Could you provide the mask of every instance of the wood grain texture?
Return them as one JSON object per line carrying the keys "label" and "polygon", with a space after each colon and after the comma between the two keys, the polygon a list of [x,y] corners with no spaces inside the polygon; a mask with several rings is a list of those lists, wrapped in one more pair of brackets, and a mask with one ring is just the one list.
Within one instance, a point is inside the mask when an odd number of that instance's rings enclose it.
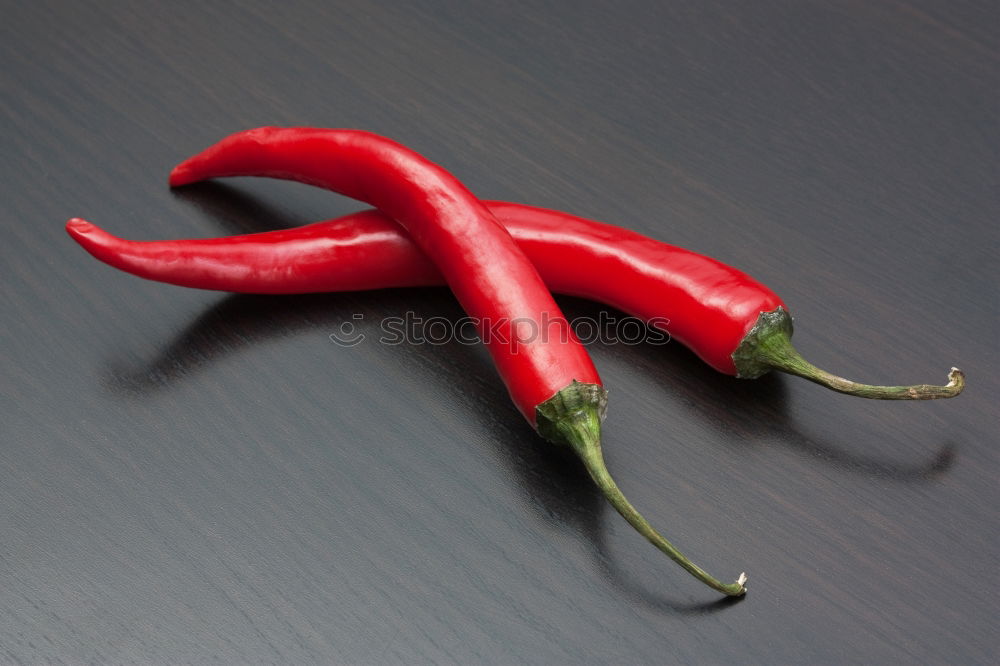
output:
{"label": "wood grain texture", "polygon": [[[1000,126],[1000,18],[996,3],[964,1],[615,3],[445,2],[64,2],[4,2],[0,39],[0,201],[0,368],[0,663],[879,663],[991,663],[997,655],[997,379]],[[781,293],[797,317],[797,346],[815,364],[866,382],[939,382],[952,364],[967,370],[970,387],[956,400],[911,404],[852,400],[786,376],[743,382],[715,374],[679,346],[593,345],[592,352],[612,395],[605,444],[610,468],[632,501],[689,555],[720,577],[750,573],[750,594],[740,602],[720,601],[635,535],[603,502],[577,463],[538,440],[513,409],[481,348],[456,345],[338,347],[328,337],[346,321],[375,336],[380,319],[405,312],[458,319],[462,312],[444,289],[291,297],[237,297],[147,283],[96,263],[63,234],[63,221],[80,214],[129,239],[212,236],[302,224],[355,210],[355,203],[305,186],[246,179],[170,192],[164,181],[171,166],[226,134],[262,124],[360,127],[392,136],[451,170],[480,196],[557,208],[631,228],[740,266]],[[597,316],[596,304],[563,298],[568,316]]]}

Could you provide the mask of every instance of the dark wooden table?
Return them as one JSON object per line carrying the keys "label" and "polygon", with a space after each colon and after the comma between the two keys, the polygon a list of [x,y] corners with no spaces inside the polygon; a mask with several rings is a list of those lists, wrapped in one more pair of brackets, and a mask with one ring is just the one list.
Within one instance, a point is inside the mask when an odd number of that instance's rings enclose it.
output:
{"label": "dark wooden table", "polygon": [[[1000,103],[1000,12],[996,3],[955,1],[617,3],[445,2],[9,2],[0,25],[0,198],[2,202],[0,363],[0,663],[439,663],[991,663],[997,656],[997,395]],[[403,314],[459,320],[462,311],[444,288],[287,297],[232,296],[144,282],[96,262],[64,235],[63,221],[80,214],[129,239],[209,237],[298,225],[356,210],[359,204],[317,189],[263,180],[238,180],[171,191],[164,182],[171,166],[232,131],[267,124],[366,128],[400,140],[456,173],[477,195],[561,209],[631,228],[737,265],[780,292],[797,317],[799,350],[820,366],[864,381],[942,383],[951,364],[967,370],[970,387],[958,399],[921,403],[875,402],[843,397],[789,376],[742,381],[716,374],[678,344],[590,346],[612,396],[605,445],[610,467],[633,502],[698,562],[725,579],[747,570],[752,592],[742,601],[721,601],[643,541],[603,501],[577,463],[540,441],[515,412],[481,348],[461,344],[339,347],[328,337],[347,321],[376,334],[381,318]],[[599,305],[561,298],[569,317],[598,316]]]}

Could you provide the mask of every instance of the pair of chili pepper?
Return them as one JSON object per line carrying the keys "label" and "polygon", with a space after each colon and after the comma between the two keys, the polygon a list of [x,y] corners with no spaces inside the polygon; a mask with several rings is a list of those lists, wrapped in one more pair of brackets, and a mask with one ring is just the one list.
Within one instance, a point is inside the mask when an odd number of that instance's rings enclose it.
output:
{"label": "pair of chili pepper", "polygon": [[947,385],[871,386],[836,377],[807,363],[791,346],[792,321],[786,306],[771,290],[740,271],[712,259],[618,228],[559,212],[503,202],[481,202],[445,170],[393,141],[361,131],[300,128],[262,128],[233,135],[176,167],[169,178],[173,187],[222,176],[267,176],[319,185],[379,208],[294,229],[215,239],[139,242],[120,239],[77,217],[68,222],[66,231],[92,255],[113,266],[142,277],[183,286],[248,293],[298,293],[370,289],[447,283],[472,319],[491,331],[486,344],[516,406],[545,439],[572,447],[610,503],[641,534],[702,582],[730,596],[745,593],[745,575],[726,585],[699,568],[657,532],[625,498],[607,470],[601,450],[600,430],[608,395],[587,353],[574,335],[538,335],[540,322],[566,322],[548,291],[592,298],[654,323],[670,320],[670,333],[718,371],[750,379],[775,369],[795,374],[843,393],[877,399],[926,399],[952,397],[964,388],[964,375],[953,367]]}

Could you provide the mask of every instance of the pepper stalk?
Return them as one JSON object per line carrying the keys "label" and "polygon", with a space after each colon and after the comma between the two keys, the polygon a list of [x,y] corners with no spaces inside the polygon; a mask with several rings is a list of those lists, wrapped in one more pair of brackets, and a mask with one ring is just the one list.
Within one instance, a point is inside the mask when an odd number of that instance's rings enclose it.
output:
{"label": "pepper stalk", "polygon": [[780,306],[773,311],[761,312],[756,322],[733,353],[732,357],[740,378],[756,378],[773,369],[801,377],[837,392],[864,398],[886,400],[926,400],[955,397],[965,388],[965,377],[962,371],[954,367],[949,372],[947,385],[927,385],[884,386],[864,384],[843,378],[816,367],[804,359],[792,345],[791,340],[793,329],[792,318],[786,310]]}
{"label": "pepper stalk", "polygon": [[601,424],[606,410],[607,392],[601,385],[574,382],[536,408],[537,430],[544,438],[557,444],[570,446],[581,460],[593,480],[609,502],[638,532],[693,576],[710,587],[729,596],[741,596],[745,594],[746,574],[742,572],[735,583],[723,583],[695,564],[658,532],[652,526],[625,497],[608,471],[603,456],[601,444]]}

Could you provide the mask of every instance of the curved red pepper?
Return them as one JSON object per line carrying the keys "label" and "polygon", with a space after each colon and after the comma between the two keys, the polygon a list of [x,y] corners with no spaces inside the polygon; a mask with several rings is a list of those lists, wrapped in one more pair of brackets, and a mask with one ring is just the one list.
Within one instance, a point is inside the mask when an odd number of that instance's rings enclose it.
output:
{"label": "curved red pepper", "polygon": [[[484,201],[553,291],[600,301],[658,326],[722,373],[737,374],[731,354],[762,312],[785,306],[778,296],[750,276],[715,260],[619,228],[556,211],[511,203]],[[443,276],[400,227],[384,214],[372,210],[297,228],[225,238],[153,242],[138,242],[119,239],[83,220],[73,220],[67,227],[73,238],[98,259],[138,276],[182,286],[236,292],[278,294],[345,291],[444,284]]]}
{"label": "curved red pepper", "polygon": [[[399,144],[365,131],[303,128],[262,128],[235,134],[176,167],[169,180],[174,187],[206,178],[239,175],[271,176],[314,184],[374,205],[406,228],[415,245],[431,260],[478,327],[517,407],[545,439],[572,447],[610,503],[642,535],[700,581],[727,595],[744,595],[745,575],[726,585],[699,568],[657,532],[626,499],[606,469],[599,435],[607,396],[589,356],[570,329],[537,272],[487,207],[446,171]],[[542,331],[551,324],[558,330]]]}
{"label": "curved red pepper", "polygon": [[412,239],[438,268],[468,315],[479,322],[486,344],[516,406],[534,427],[537,407],[576,381],[600,386],[599,376],[583,346],[572,336],[531,335],[531,324],[562,319],[561,313],[533,266],[482,202],[442,168],[389,139],[363,131],[298,128],[261,128],[233,135],[174,169],[170,184],[179,185],[206,178],[250,173],[296,180],[320,186],[376,206],[407,229]]}
{"label": "curved red pepper", "polygon": [[[710,258],[620,228],[552,210],[494,201],[484,202],[507,229],[551,290],[602,302],[651,323],[687,346],[715,369],[730,375],[754,376],[753,368],[762,366],[794,371],[796,367],[782,367],[772,348],[775,340],[788,343],[779,330],[770,348],[757,332],[761,321],[786,320],[787,307],[773,291],[741,271]],[[71,220],[66,229],[89,253],[110,265],[145,278],[190,287],[236,292],[277,294],[358,290],[443,284],[439,270],[413,244],[407,233],[382,213],[371,210],[296,228],[227,238],[142,242],[119,239],[83,220]],[[841,392],[875,398],[917,398],[950,397],[963,390],[962,376],[954,372],[949,386],[872,387],[835,377],[818,369],[801,375]],[[733,358],[744,351],[742,374]]]}

